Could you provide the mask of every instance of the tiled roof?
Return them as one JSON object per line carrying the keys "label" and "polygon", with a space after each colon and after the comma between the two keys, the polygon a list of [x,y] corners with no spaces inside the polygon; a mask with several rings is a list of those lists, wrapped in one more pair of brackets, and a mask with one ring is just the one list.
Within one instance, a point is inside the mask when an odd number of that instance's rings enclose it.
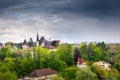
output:
{"label": "tiled roof", "polygon": [[80,65],[81,64],[86,63],[84,59],[79,57],[78,58],[77,63],[78,61]]}
{"label": "tiled roof", "polygon": [[51,75],[57,74],[58,72],[53,70],[49,68],[45,68],[47,69],[42,69],[33,71],[27,75],[25,76],[28,77],[37,77],[35,78],[40,77]]}

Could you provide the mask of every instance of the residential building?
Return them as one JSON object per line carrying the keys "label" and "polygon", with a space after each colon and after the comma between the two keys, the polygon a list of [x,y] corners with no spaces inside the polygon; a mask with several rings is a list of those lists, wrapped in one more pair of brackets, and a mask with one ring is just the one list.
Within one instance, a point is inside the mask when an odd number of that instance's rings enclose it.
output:
{"label": "residential building", "polygon": [[23,80],[50,80],[51,77],[57,75],[58,73],[58,72],[49,68],[44,69],[36,70],[35,70],[30,73],[29,74],[25,76]]}
{"label": "residential building", "polygon": [[77,68],[86,67],[86,62],[83,58],[79,57],[78,56],[77,64]]}
{"label": "residential building", "polygon": [[101,67],[109,71],[110,70],[111,70],[110,66],[112,65],[104,61],[100,61],[98,62],[94,62],[97,64]]}

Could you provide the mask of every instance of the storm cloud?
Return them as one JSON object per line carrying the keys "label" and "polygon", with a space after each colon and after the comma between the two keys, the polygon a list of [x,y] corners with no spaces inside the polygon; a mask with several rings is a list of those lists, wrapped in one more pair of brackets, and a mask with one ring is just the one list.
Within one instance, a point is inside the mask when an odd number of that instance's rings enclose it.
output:
{"label": "storm cloud", "polygon": [[19,1],[13,0],[0,0],[0,42],[12,41],[16,42],[20,42],[31,37],[35,40],[36,38],[36,33],[38,32],[40,36],[45,36],[48,40],[49,38],[54,39],[58,39],[62,41],[63,42],[72,42],[91,41],[102,41],[119,42],[120,18],[120,4],[119,6],[120,2],[119,0],[17,0]]}

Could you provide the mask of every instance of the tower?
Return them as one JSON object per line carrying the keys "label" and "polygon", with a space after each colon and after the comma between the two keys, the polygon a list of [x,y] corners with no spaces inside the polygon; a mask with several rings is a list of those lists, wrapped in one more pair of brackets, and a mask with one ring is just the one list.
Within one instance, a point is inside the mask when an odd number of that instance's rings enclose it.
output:
{"label": "tower", "polygon": [[36,47],[40,46],[39,45],[39,36],[37,32],[36,44]]}
{"label": "tower", "polygon": [[28,48],[28,44],[26,40],[27,39],[25,39],[22,45],[23,50],[24,49],[27,49]]}

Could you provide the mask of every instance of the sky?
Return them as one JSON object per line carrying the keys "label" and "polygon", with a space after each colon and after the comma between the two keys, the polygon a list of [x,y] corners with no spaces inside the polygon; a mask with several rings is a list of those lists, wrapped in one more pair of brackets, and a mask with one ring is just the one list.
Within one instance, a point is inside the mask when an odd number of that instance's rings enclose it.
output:
{"label": "sky", "polygon": [[43,36],[47,39],[56,40],[61,40],[61,42],[70,42],[75,43],[85,41],[96,41],[115,42],[120,42],[120,35],[119,37],[120,31],[120,0],[0,0],[0,42],[5,42],[9,41],[16,42],[23,42],[25,38],[26,39],[28,40],[31,36],[35,42],[36,40],[37,32],[39,33],[39,37]]}

